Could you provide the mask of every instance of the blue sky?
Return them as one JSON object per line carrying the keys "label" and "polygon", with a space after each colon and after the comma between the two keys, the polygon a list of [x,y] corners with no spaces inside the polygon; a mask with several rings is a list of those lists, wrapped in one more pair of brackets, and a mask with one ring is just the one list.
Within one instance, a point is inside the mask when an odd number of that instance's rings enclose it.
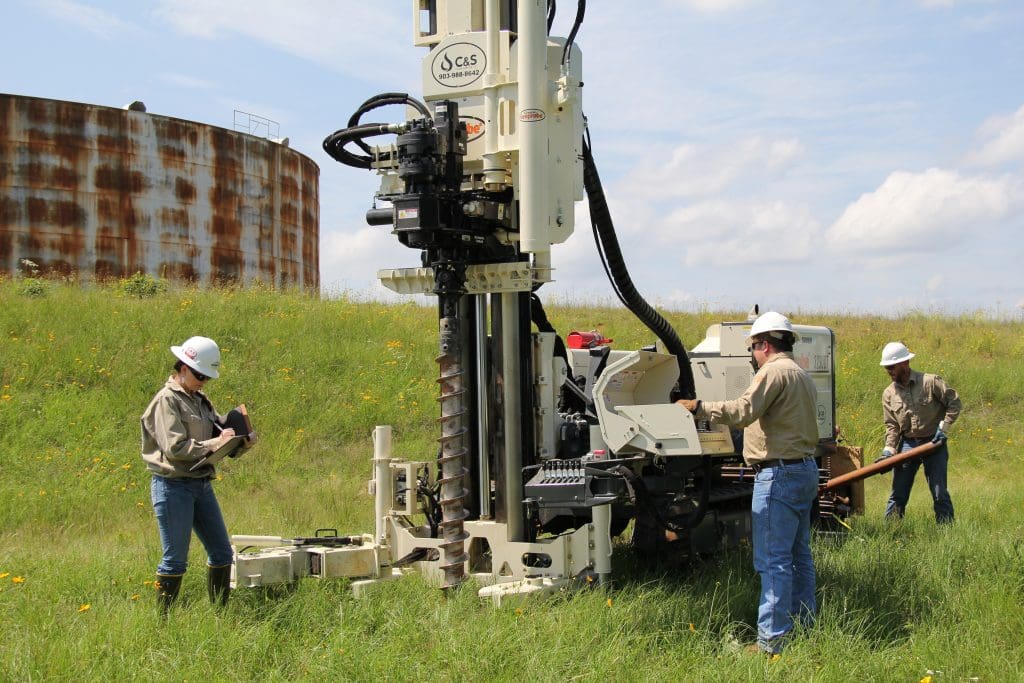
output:
{"label": "blue sky", "polygon": [[[1006,0],[647,0],[640,2],[591,2],[577,42],[583,52],[584,100],[597,162],[633,280],[650,302],[675,310],[772,308],[785,312],[975,312],[1024,318],[1024,2]],[[412,47],[412,3],[401,0],[159,0],[152,2],[65,0],[4,0],[0,6],[0,91],[115,106],[142,99],[150,112],[232,128],[236,108],[275,120],[292,145],[321,166],[321,278],[324,291],[386,297],[373,276],[378,268],[415,266],[418,258],[383,229],[367,227],[362,219],[378,183],[374,175],[341,166],[322,153],[321,140],[344,123],[358,104],[377,92],[403,90],[418,95],[421,49]],[[576,234],[553,250],[556,281],[540,292],[562,301],[613,300],[593,244],[585,208],[578,208]],[[576,8],[571,0],[561,0],[554,34],[566,35]]]}

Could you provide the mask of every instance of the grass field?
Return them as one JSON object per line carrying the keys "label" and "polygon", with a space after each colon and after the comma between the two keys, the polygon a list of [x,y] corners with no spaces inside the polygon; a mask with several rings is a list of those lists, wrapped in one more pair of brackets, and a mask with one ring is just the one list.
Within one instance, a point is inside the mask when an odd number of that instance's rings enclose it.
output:
{"label": "grass field", "polygon": [[[846,438],[873,458],[882,446],[880,394],[888,380],[877,361],[884,342],[902,338],[918,354],[914,368],[941,374],[962,394],[965,412],[950,433],[950,488],[958,516],[954,526],[936,529],[923,476],[919,476],[905,521],[893,525],[880,519],[890,480],[885,475],[866,481],[867,511],[843,537],[815,537],[821,613],[817,626],[800,634],[782,657],[772,663],[741,651],[753,639],[758,583],[748,550],[738,550],[684,572],[666,573],[637,565],[624,542],[616,546],[614,590],[566,595],[551,601],[497,609],[479,601],[471,586],[447,597],[415,577],[378,588],[368,600],[354,600],[343,581],[303,582],[288,590],[235,592],[226,611],[206,605],[202,548],[195,541],[180,606],[165,625],[157,618],[151,579],[160,548],[149,500],[149,477],[139,456],[139,414],[171,371],[170,345],[196,333],[213,337],[223,348],[222,376],[207,391],[221,411],[244,400],[262,437],[251,453],[222,467],[216,490],[232,533],[311,535],[316,527],[337,527],[342,534],[373,530],[372,501],[366,493],[374,424],[394,425],[396,456],[429,460],[436,447],[436,321],[433,309],[249,290],[202,291],[174,289],[139,299],[116,287],[83,290],[50,283],[30,291],[10,280],[0,285],[0,572],[0,680],[515,680],[916,681],[1006,681],[1024,678],[1024,465],[1020,414],[1024,391],[1024,324],[973,316],[912,315],[899,319],[791,313],[796,322],[827,325],[837,332],[838,419]],[[548,311],[558,331],[600,329],[622,349],[651,342],[650,334],[623,311],[563,305]],[[666,315],[689,347],[697,343],[710,323],[744,317],[739,311]]]}

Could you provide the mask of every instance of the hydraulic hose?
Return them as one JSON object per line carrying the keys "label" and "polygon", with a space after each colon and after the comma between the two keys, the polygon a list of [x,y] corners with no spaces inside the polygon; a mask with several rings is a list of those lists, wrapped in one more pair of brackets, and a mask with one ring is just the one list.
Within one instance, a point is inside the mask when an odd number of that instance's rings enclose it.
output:
{"label": "hydraulic hose", "polygon": [[691,399],[696,397],[694,378],[685,347],[672,326],[652,307],[645,301],[635,287],[627,270],[615,232],[613,223],[592,153],[589,141],[585,136],[583,141],[584,173],[584,184],[587,193],[595,239],[604,266],[614,290],[624,305],[640,319],[664,344],[667,350],[676,356],[679,369],[679,392],[681,397]]}
{"label": "hydraulic hose", "polygon": [[[359,125],[362,115],[372,110],[386,106],[406,104],[414,108],[425,118],[432,119],[431,112],[424,103],[406,93],[396,92],[388,92],[376,95],[363,102],[350,117],[347,126],[351,128]],[[368,154],[372,153],[370,147],[359,139],[354,142]]]}
{"label": "hydraulic hose", "polygon": [[343,147],[351,142],[360,141],[364,138],[398,132],[399,126],[395,124],[372,123],[359,125],[339,130],[324,139],[323,148],[326,153],[336,160],[348,166],[365,169],[370,169],[374,158],[367,155],[361,155],[346,151]]}
{"label": "hydraulic hose", "polygon": [[[406,104],[417,110],[424,118],[432,119],[429,108],[422,102],[406,93],[394,92],[377,94],[363,102],[350,117],[346,128],[337,131],[324,140],[323,148],[332,158],[344,164],[358,168],[371,169],[374,159],[371,147],[362,140],[371,136],[398,132],[399,124],[385,124],[379,123],[361,124],[360,119],[365,113],[385,106]],[[367,154],[363,155],[347,151],[343,148],[350,143],[354,143]],[[386,161],[391,157],[386,153],[380,159]]]}
{"label": "hydraulic hose", "polygon": [[573,45],[576,36],[585,16],[586,4],[586,0],[578,0],[577,13],[572,27],[563,49],[561,63],[565,64],[568,58],[569,53]]}

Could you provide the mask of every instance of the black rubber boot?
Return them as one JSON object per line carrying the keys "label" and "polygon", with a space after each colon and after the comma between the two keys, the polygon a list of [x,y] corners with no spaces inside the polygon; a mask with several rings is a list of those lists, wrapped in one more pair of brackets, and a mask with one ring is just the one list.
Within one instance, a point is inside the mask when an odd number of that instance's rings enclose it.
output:
{"label": "black rubber boot", "polygon": [[183,575],[165,575],[157,574],[154,584],[157,591],[157,601],[159,612],[162,616],[166,616],[172,604],[176,599],[180,590]]}
{"label": "black rubber boot", "polygon": [[208,567],[207,585],[209,597],[211,604],[219,604],[222,606],[226,605],[230,594],[230,583],[231,565],[226,565],[215,567],[212,566]]}

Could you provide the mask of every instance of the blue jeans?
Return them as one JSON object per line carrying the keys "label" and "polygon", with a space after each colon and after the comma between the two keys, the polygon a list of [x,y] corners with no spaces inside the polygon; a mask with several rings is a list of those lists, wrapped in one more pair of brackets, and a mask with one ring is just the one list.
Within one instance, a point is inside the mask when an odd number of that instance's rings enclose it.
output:
{"label": "blue jeans", "polygon": [[[948,449],[945,440],[928,455],[899,465],[893,470],[893,480],[891,494],[886,506],[885,515],[891,517],[902,518],[904,514],[918,470],[923,462],[925,475],[933,501],[934,511],[937,523],[946,523],[954,521],[954,509],[947,488]],[[906,438],[900,452],[930,442],[929,438],[916,439]]]}
{"label": "blue jeans", "polygon": [[191,535],[193,528],[207,552],[209,566],[223,566],[232,564],[233,555],[227,530],[211,482],[207,479],[174,479],[153,475],[151,486],[151,498],[157,520],[163,551],[162,559],[156,570],[157,574],[174,576],[184,574],[187,564]]}
{"label": "blue jeans", "polygon": [[785,635],[793,629],[795,619],[806,625],[812,624],[816,610],[815,588],[816,576],[810,546],[810,512],[817,496],[819,475],[817,465],[812,457],[803,461],[762,469],[755,478],[752,506],[752,534],[754,567],[762,579],[758,616],[758,643],[761,649],[773,653],[781,652]]}

